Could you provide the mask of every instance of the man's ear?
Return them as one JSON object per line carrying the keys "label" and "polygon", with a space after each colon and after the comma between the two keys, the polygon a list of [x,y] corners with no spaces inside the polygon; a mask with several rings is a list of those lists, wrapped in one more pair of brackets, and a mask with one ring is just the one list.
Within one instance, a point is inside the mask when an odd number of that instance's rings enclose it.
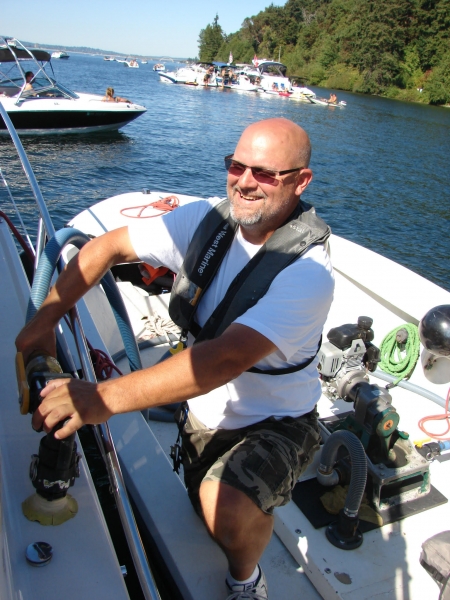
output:
{"label": "man's ear", "polygon": [[312,180],[313,176],[311,169],[305,168],[301,170],[296,188],[295,193],[296,196],[300,196]]}

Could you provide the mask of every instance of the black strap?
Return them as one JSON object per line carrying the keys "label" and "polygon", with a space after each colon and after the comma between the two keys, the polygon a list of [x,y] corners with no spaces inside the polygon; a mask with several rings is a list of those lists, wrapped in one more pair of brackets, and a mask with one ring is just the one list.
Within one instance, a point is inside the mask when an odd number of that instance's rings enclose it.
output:
{"label": "black strap", "polygon": [[297,365],[292,366],[284,368],[275,368],[267,370],[259,369],[255,367],[248,368],[246,372],[269,375],[281,375],[293,373],[304,369],[312,363],[316,357],[320,349],[322,341],[322,337],[321,335],[318,345],[316,353],[311,357],[302,362]]}

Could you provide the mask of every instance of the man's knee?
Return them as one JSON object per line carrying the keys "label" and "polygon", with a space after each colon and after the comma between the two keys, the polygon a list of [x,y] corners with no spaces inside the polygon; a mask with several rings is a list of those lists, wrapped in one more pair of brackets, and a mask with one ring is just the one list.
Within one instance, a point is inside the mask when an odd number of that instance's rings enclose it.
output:
{"label": "man's knee", "polygon": [[244,535],[247,529],[255,527],[259,522],[270,517],[261,510],[250,497],[243,492],[228,484],[215,481],[205,480],[200,487],[200,500],[204,517],[207,525],[213,534],[221,537],[224,536],[230,539],[234,539]]}

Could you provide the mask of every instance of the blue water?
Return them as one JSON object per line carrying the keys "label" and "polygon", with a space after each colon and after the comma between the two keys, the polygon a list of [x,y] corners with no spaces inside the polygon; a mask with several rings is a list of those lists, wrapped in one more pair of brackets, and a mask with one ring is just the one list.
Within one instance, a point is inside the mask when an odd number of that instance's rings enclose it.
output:
{"label": "blue water", "polygon": [[[225,196],[225,174],[223,156],[232,152],[242,130],[253,121],[274,116],[284,116],[302,125],[311,137],[313,148],[311,167],[315,177],[304,196],[330,224],[334,232],[387,256],[450,290],[449,192],[450,110],[340,92],[337,96],[348,104],[342,109],[299,103],[286,98],[161,83],[152,63],[131,70],[118,63],[104,61],[103,57],[72,54],[68,61],[53,60],[56,78],[72,89],[103,94],[108,86],[115,87],[115,92],[147,107],[147,113],[117,133],[79,136],[56,136],[22,139],[56,226],[60,227],[82,209],[111,195],[144,188],[203,196]],[[8,142],[0,139],[0,150],[5,157],[9,155]],[[314,89],[319,96],[328,96],[329,90]],[[3,206],[9,205],[1,194]]]}

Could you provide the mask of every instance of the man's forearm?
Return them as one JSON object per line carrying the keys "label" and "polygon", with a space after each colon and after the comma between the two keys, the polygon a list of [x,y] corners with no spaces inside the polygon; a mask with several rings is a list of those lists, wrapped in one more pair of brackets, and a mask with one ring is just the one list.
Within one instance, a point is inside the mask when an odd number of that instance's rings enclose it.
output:
{"label": "man's forearm", "polygon": [[246,326],[232,324],[219,338],[203,342],[145,370],[132,373],[124,377],[97,384],[93,384],[77,380],[54,380],[41,392],[44,400],[33,416],[33,426],[38,430],[43,424],[46,431],[50,431],[59,421],[69,419],[57,436],[64,437],[68,436],[84,424],[96,424],[106,420],[112,415],[185,400],[204,394],[227,383],[264,357],[273,352],[276,348],[267,338]]}
{"label": "man's forearm", "polygon": [[187,400],[207,393],[227,383],[238,376],[261,358],[260,354],[266,354],[264,350],[256,356],[249,353],[243,356],[231,339],[233,332],[228,332],[229,340],[211,340],[196,345],[148,369],[132,373],[121,379],[115,379],[99,385],[99,392],[112,414],[144,409],[150,407]]}

